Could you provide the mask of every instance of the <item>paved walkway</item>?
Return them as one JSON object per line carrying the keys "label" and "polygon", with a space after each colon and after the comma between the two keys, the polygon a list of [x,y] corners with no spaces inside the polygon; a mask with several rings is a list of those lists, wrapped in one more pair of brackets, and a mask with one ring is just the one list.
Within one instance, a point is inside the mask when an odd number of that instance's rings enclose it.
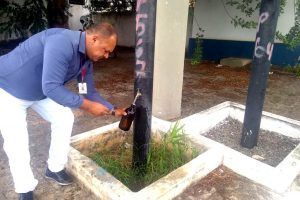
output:
{"label": "paved walkway", "polygon": [[[217,68],[215,64],[208,63],[198,66],[190,66],[187,60],[185,66],[182,106],[182,118],[228,100],[244,104],[246,99],[249,74],[248,68],[238,69],[234,69],[226,67]],[[31,110],[29,110],[28,121],[28,127],[30,135],[30,148],[32,159],[32,166],[35,176],[39,180],[39,184],[35,192],[36,199],[44,200],[61,199],[69,200],[70,199],[78,200],[85,199],[96,199],[87,189],[82,189],[78,183],[65,187],[59,186],[45,179],[43,175],[45,170],[50,140],[50,125]],[[123,51],[115,58],[95,65],[95,84],[103,96],[119,107],[127,107],[133,99],[133,82],[134,54],[132,51]],[[300,120],[300,79],[286,75],[280,75],[275,73],[270,76],[266,96],[264,110],[285,116],[293,119]],[[76,118],[74,126],[73,135],[75,135],[119,120],[113,116],[93,117],[79,110],[73,110]],[[17,199],[17,195],[15,194],[6,156],[2,148],[0,148],[0,200],[9,199]],[[300,191],[300,174],[291,188],[296,191]],[[69,84],[71,89],[75,89],[75,84]],[[3,143],[2,137],[0,137],[0,147]],[[258,194],[253,194],[253,199],[259,199],[254,196]]]}

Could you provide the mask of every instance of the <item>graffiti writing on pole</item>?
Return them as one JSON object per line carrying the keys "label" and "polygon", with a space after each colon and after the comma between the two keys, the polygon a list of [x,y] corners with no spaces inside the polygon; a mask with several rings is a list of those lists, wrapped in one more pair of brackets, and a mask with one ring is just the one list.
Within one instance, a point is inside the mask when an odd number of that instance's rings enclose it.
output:
{"label": "graffiti writing on pole", "polygon": [[140,68],[138,69],[136,69],[136,77],[139,78],[145,77],[146,75],[145,70],[146,72],[146,61],[142,59],[142,56],[144,52],[143,41],[143,36],[145,32],[146,27],[144,22],[141,21],[141,19],[145,19],[149,17],[148,16],[146,13],[140,13],[141,9],[141,5],[146,3],[148,1],[146,0],[139,0],[137,1],[136,12],[136,31],[137,35],[136,50],[136,66],[140,66]]}
{"label": "graffiti writing on pole", "polygon": [[[273,48],[273,43],[269,42],[268,43],[266,47],[260,45],[259,46],[261,37],[257,37],[255,44],[255,49],[254,53],[255,57],[260,58],[262,58],[266,53],[268,56],[268,60],[272,60],[271,59]],[[257,33],[259,33],[260,29],[260,25],[264,23],[269,17],[269,13],[267,12],[263,12],[260,16],[259,18],[258,29]]]}

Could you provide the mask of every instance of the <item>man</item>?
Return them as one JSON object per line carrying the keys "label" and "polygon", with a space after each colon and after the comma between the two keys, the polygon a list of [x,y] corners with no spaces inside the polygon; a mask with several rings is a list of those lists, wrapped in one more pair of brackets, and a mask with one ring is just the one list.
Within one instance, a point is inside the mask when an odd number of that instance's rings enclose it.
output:
{"label": "man", "polygon": [[[26,110],[30,107],[51,123],[51,142],[49,151],[48,166],[46,170],[45,176],[55,181],[61,185],[67,185],[72,183],[70,176],[65,172],[64,167],[66,163],[74,117],[70,108],[80,108],[96,116],[111,114],[118,116],[125,114],[124,109],[117,109],[103,98],[100,95],[95,89],[93,81],[93,66],[92,61],[97,61],[101,59],[106,59],[116,46],[117,39],[117,35],[114,29],[110,24],[103,23],[94,26],[85,32],[75,31],[57,28],[45,30],[29,38],[9,53],[0,57],[0,128],[4,141],[3,147],[8,157],[11,172],[14,180],[15,190],[19,195],[20,199],[33,199],[33,192],[38,182],[34,177],[30,165],[30,159],[26,115]],[[64,85],[69,81],[77,77],[79,93],[68,90]]]}

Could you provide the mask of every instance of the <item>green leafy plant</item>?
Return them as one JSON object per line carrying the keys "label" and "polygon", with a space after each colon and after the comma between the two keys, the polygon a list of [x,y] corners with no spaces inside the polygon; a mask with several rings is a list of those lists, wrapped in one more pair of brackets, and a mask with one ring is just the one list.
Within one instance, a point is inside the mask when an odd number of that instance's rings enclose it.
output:
{"label": "green leafy plant", "polygon": [[31,35],[39,32],[49,27],[64,27],[63,24],[67,24],[68,16],[72,16],[68,11],[69,7],[70,7],[66,0],[51,0],[47,1],[43,0],[24,0],[22,1],[4,0],[0,2],[0,34],[4,34],[4,37],[7,39],[14,37],[21,38],[25,38]]}
{"label": "green leafy plant", "polygon": [[148,154],[147,165],[146,172],[147,170],[148,174],[145,178],[147,182],[151,183],[155,179],[167,174],[171,171],[181,166],[198,155],[197,150],[190,145],[188,140],[183,131],[183,126],[180,126],[178,122],[165,134],[162,134],[162,141],[153,141],[150,146],[150,150]]}
{"label": "green leafy plant", "polygon": [[[236,27],[241,26],[239,27],[246,28],[256,28],[257,26],[257,22],[252,20],[251,19],[251,18],[256,11],[259,10],[261,4],[261,0],[241,0],[243,1],[237,0],[225,0],[225,2],[222,0],[224,7],[226,10],[227,13],[231,19],[231,23]],[[225,4],[235,8],[236,9],[245,14],[245,16],[236,16],[232,17],[229,13],[227,9],[225,7]],[[286,5],[287,0],[280,0],[280,13],[283,13],[284,9],[284,8]]]}
{"label": "green leafy plant", "polygon": [[125,15],[130,14],[128,15],[135,13],[136,1],[137,0],[90,0],[90,2],[84,6],[83,7],[89,10],[89,14],[81,16],[80,21],[82,24],[84,30],[88,29],[88,28],[94,24],[94,16],[98,14],[102,16],[119,15]]}
{"label": "green leafy plant", "polygon": [[203,39],[203,34],[204,30],[199,27],[199,32],[196,34],[195,45],[194,51],[192,56],[191,65],[197,65],[201,63],[203,56],[203,47],[202,43],[203,43],[202,37]]}
{"label": "green leafy plant", "polygon": [[[222,2],[226,12],[231,19],[231,23],[236,27],[238,27],[250,29],[255,29],[257,26],[257,22],[251,19],[254,14],[260,7],[261,0],[222,0]],[[296,49],[300,44],[300,0],[294,0],[295,20],[295,24],[294,26],[290,28],[289,32],[286,34],[280,33],[278,30],[276,33],[276,37],[285,44],[292,50]],[[224,5],[228,5],[245,14],[244,16],[231,16],[229,12]],[[287,0],[280,0],[280,13],[283,13],[285,7],[287,2]]]}
{"label": "green leafy plant", "polygon": [[292,27],[289,32],[285,35],[284,35],[278,31],[276,33],[276,37],[280,40],[285,44],[287,44],[289,49],[292,50],[296,49],[299,45],[300,47],[300,23],[299,25]]}
{"label": "green leafy plant", "polygon": [[11,38],[13,34],[17,37],[22,37],[22,38],[26,37],[31,34],[33,34],[45,29],[47,25],[46,14],[46,8],[43,0],[24,0],[23,4],[21,4],[11,1],[4,0],[0,8],[1,23],[0,24],[0,34],[4,34],[5,38]]}
{"label": "green leafy plant", "polygon": [[146,169],[146,172],[140,173],[139,169],[133,168],[132,165],[132,149],[128,148],[122,142],[117,150],[106,149],[105,151],[92,153],[90,156],[97,164],[106,170],[134,191],[137,191],[162,177],[196,157],[200,152],[191,146],[189,141],[183,131],[183,127],[176,123],[167,133],[163,134],[164,133],[159,134],[151,140],[150,147],[147,159],[147,165],[141,169]]}
{"label": "green leafy plant", "polygon": [[295,74],[297,77],[300,77],[300,63],[299,63],[294,66],[290,66],[290,65],[282,69],[284,70],[284,71]]}
{"label": "green leafy plant", "polygon": [[288,44],[289,48],[292,50],[296,49],[299,45],[300,47],[300,0],[295,0],[295,24],[286,35],[284,35],[278,31],[276,33],[277,38],[282,41],[284,42],[282,43]]}
{"label": "green leafy plant", "polygon": [[135,11],[136,0],[90,0],[90,4],[89,4],[86,6],[85,7],[89,10],[91,14],[96,13],[134,13]]}

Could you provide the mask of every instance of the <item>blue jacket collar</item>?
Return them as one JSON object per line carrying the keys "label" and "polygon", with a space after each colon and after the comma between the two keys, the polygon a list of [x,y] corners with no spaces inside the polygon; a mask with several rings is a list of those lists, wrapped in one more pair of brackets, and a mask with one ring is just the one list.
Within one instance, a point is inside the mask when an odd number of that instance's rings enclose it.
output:
{"label": "blue jacket collar", "polygon": [[83,53],[81,54],[86,54],[86,45],[85,47],[86,43],[85,45],[86,37],[86,33],[85,32],[81,32],[81,36],[79,42],[79,52]]}

